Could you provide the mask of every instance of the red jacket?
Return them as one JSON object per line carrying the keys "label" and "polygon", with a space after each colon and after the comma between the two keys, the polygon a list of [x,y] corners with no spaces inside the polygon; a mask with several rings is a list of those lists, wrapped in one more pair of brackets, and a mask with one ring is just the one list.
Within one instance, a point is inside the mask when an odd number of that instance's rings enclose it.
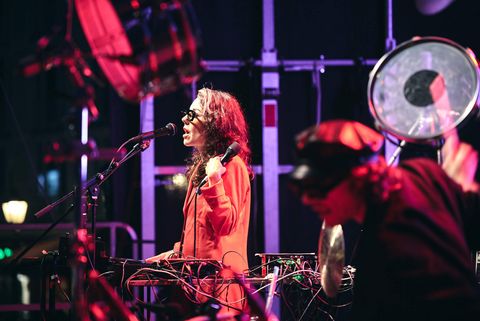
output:
{"label": "red jacket", "polygon": [[[201,194],[197,196],[196,221],[197,230],[196,235],[196,258],[220,260],[238,274],[248,269],[247,246],[251,198],[250,180],[246,165],[240,157],[236,156],[226,165],[226,172],[218,182],[211,186],[206,185],[201,188]],[[183,209],[184,217],[183,254],[186,258],[194,256],[194,237],[195,195],[196,189],[190,180]],[[230,286],[228,293],[228,301],[232,302],[242,298],[242,291],[236,286]],[[175,246],[175,251],[181,250],[178,242]],[[241,307],[241,304],[233,304],[237,307]]]}

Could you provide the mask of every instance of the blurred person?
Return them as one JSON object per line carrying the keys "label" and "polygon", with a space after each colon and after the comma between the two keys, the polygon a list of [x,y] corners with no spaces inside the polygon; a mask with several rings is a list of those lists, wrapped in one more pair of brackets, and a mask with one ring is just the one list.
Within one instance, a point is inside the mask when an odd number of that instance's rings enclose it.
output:
{"label": "blurred person", "polygon": [[[198,95],[182,118],[183,126],[183,145],[194,148],[185,174],[189,182],[183,208],[184,224],[181,240],[175,244],[172,250],[160,254],[146,259],[148,263],[174,258],[188,258],[209,259],[221,261],[235,273],[242,273],[248,269],[247,242],[250,215],[251,189],[250,182],[254,175],[250,165],[251,153],[249,146],[248,127],[241,106],[235,97],[226,92],[205,88],[199,90]],[[229,303],[226,311],[231,307],[238,312],[243,309],[243,292],[238,285],[230,285],[228,290],[222,292],[219,299]],[[224,166],[221,162],[221,156],[234,141],[238,143],[240,148],[237,154]],[[197,194],[197,188],[206,177],[206,182],[200,189],[200,194]]]}
{"label": "blurred person", "polygon": [[[478,320],[480,313],[480,294],[478,282],[475,277],[472,251],[480,248],[480,198],[472,181],[475,168],[461,169],[458,164],[476,166],[478,161],[477,153],[463,143],[452,143],[448,140],[445,153],[450,155],[444,164],[445,170],[431,159],[419,158],[403,161],[396,167],[388,166],[383,156],[379,155],[384,141],[381,134],[355,121],[331,120],[303,131],[297,138],[298,163],[291,174],[292,187],[301,196],[303,203],[311,207],[327,226],[333,226],[352,221],[361,225],[362,232],[354,253],[352,263],[356,268],[351,320],[411,320]],[[459,181],[465,180],[463,188],[448,175]]]}

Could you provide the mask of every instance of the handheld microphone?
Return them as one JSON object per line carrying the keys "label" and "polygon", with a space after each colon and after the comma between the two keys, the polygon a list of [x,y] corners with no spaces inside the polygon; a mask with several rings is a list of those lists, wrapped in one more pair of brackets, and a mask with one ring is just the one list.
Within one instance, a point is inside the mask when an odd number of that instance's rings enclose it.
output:
{"label": "handheld microphone", "polygon": [[220,160],[221,164],[225,166],[225,164],[229,162],[233,157],[237,155],[241,148],[239,144],[237,142],[233,142],[227,149],[225,153]]}
{"label": "handheld microphone", "polygon": [[[227,149],[225,153],[220,160],[220,161],[224,167],[235,155],[237,155],[241,148],[239,144],[237,142],[233,142]],[[197,194],[200,194],[200,188],[207,182],[208,178],[209,177],[205,176],[200,183],[197,188]]]}
{"label": "handheld microphone", "polygon": [[158,137],[165,136],[172,136],[176,134],[177,130],[176,125],[172,123],[168,123],[167,125],[161,128],[151,131],[139,134],[140,135],[135,136],[130,139],[131,142],[140,142]]}

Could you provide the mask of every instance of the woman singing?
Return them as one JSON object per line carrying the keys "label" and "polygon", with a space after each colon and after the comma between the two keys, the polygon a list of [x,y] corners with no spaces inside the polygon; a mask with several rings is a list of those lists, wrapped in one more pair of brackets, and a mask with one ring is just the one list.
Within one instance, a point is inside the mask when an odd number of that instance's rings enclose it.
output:
{"label": "woman singing", "polygon": [[[241,273],[248,269],[247,252],[247,243],[251,198],[250,181],[253,177],[250,162],[251,152],[248,145],[248,128],[240,105],[236,98],[225,92],[204,88],[198,91],[197,97],[183,117],[183,145],[194,148],[186,173],[189,182],[183,209],[184,217],[184,226],[181,241],[176,243],[173,250],[162,253],[145,261],[152,262],[173,257],[191,257],[221,261],[236,273]],[[242,291],[238,285],[232,285],[228,290],[221,293],[219,299],[240,310],[242,309]],[[221,158],[229,146],[236,141],[239,145],[239,152],[226,165],[222,165]],[[206,177],[206,181],[197,194],[197,188]]]}

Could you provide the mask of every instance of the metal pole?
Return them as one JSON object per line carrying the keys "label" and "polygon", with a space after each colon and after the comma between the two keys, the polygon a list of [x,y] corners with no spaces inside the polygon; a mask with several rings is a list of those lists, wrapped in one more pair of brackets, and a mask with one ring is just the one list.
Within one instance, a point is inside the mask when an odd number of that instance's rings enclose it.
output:
{"label": "metal pole", "polygon": [[[393,0],[386,0],[386,30],[385,51],[388,52],[392,50],[396,47],[396,41],[393,34]],[[385,159],[389,160],[389,164],[394,166],[398,164],[399,159],[399,155],[402,149],[406,142],[400,142],[400,146],[397,146],[386,139],[385,144]]]}
{"label": "metal pole", "polygon": [[[279,72],[270,68],[278,66],[275,40],[274,0],[263,0],[263,36],[262,67],[271,67],[267,70],[262,70],[262,140],[263,148],[262,152],[264,204],[264,234],[265,252],[274,253],[280,251],[279,189],[278,139],[278,103],[277,98],[279,94]],[[280,305],[277,299],[271,302],[272,312],[281,320],[280,311]]]}
{"label": "metal pole", "polygon": [[[150,147],[141,153],[140,157],[141,167],[141,211],[142,215],[141,226],[141,237],[143,241],[141,247],[141,253],[142,257],[150,257],[156,255],[156,250],[154,241],[155,239],[155,165],[154,157],[155,153],[154,143],[152,143]],[[154,130],[154,97],[151,95],[147,95],[140,103],[140,132],[150,131]],[[146,287],[144,290],[144,297],[148,299],[149,295],[150,287]]]}
{"label": "metal pole", "polygon": [[[148,149],[141,153],[141,208],[142,212],[141,233],[142,239],[147,241],[146,243],[142,243],[142,249],[141,256],[146,257],[155,255],[155,244],[151,242],[155,239],[155,199],[154,164],[154,143]],[[154,97],[149,95],[141,101],[140,106],[140,124],[141,132],[150,131],[154,130]]]}

